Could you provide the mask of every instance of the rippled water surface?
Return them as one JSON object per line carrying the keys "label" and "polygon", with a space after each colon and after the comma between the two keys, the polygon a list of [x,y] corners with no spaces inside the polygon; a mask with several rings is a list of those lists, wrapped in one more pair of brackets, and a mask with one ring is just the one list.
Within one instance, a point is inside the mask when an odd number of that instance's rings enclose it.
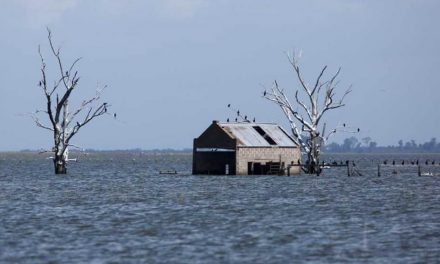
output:
{"label": "rippled water surface", "polygon": [[[191,154],[160,155],[128,153],[105,153],[82,155],[77,163],[71,164],[68,176],[54,176],[51,161],[38,154],[4,153],[0,156],[0,262],[9,263],[109,263],[294,263],[299,262],[440,263],[440,176],[417,177],[417,168],[384,168],[381,177],[377,177],[377,161],[390,157],[376,155],[327,157],[331,159],[353,159],[363,176],[348,177],[344,168],[325,172],[321,177],[304,176],[287,177],[273,176],[191,176]],[[397,160],[415,158],[440,160],[440,155],[401,155],[392,157]],[[176,169],[180,175],[159,175],[161,169]],[[426,171],[440,170],[434,167],[422,167]]]}

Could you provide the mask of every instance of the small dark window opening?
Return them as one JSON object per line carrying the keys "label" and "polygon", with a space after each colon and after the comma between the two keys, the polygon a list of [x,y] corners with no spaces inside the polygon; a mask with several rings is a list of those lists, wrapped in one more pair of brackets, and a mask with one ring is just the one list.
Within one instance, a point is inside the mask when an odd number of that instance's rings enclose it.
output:
{"label": "small dark window opening", "polygon": [[266,133],[260,126],[253,126],[253,127],[267,142],[271,145],[277,145],[277,143],[268,135]]}

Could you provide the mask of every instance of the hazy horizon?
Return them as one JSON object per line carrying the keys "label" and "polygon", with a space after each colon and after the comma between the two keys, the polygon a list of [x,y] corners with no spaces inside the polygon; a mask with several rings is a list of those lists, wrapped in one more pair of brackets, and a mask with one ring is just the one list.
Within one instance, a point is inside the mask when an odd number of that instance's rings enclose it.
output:
{"label": "hazy horizon", "polygon": [[[301,66],[308,81],[313,82],[322,67],[327,64],[331,73],[341,66],[339,95],[352,83],[353,91],[346,99],[346,107],[328,114],[328,128],[343,122],[362,129],[357,138],[370,137],[380,145],[396,145],[398,140],[424,142],[440,134],[440,114],[436,109],[440,95],[435,75],[440,63],[439,1],[431,0],[392,0],[388,1],[326,0],[299,1],[225,0],[212,1],[196,0],[133,0],[129,1],[107,0],[88,1],[80,0],[19,0],[0,2],[0,29],[4,36],[0,46],[4,60],[0,67],[0,151],[48,148],[52,143],[51,133],[35,126],[30,118],[22,115],[45,107],[43,93],[38,86],[40,63],[37,51],[39,43],[49,60],[46,26],[52,29],[55,43],[61,47],[66,64],[78,57],[83,57],[78,67],[81,81],[73,96],[78,100],[94,94],[97,83],[109,85],[103,96],[118,115],[116,122],[110,117],[97,120],[80,132],[74,140],[75,145],[88,149],[175,149],[192,148],[193,138],[197,137],[215,120],[234,119],[234,114],[226,107],[229,103],[260,122],[277,122],[285,128],[289,127],[279,109],[261,97],[262,85],[269,87],[274,79],[292,94],[299,86],[283,53],[302,49]],[[340,142],[351,134],[341,134],[329,141]],[[51,75],[49,81],[57,76]]]}

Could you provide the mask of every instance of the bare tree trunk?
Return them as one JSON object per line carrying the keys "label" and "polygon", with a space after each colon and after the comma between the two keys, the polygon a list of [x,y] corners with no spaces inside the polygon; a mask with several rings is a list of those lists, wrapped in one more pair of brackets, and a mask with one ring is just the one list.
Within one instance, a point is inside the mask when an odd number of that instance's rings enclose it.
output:
{"label": "bare tree trunk", "polygon": [[[293,105],[284,90],[279,87],[277,81],[274,81],[274,86],[268,91],[264,91],[263,97],[273,102],[280,107],[290,124],[292,133],[292,137],[295,142],[301,149],[301,151],[307,153],[307,160],[303,169],[306,173],[313,174],[318,174],[321,172],[320,163],[320,152],[321,148],[326,142],[329,136],[339,131],[335,128],[326,135],[325,132],[325,122],[321,129],[321,121],[326,112],[332,110],[337,109],[344,106],[344,99],[351,91],[351,87],[348,88],[339,100],[335,100],[335,90],[339,82],[336,79],[340,73],[340,69],[328,80],[323,82],[322,78],[328,66],[323,67],[315,82],[311,85],[304,81],[298,61],[298,57],[288,57],[289,61],[299,81],[300,89],[296,90],[294,98],[295,102]],[[300,98],[299,91],[303,91],[303,95],[309,100],[304,101]],[[346,125],[344,124],[342,129],[346,131]]]}
{"label": "bare tree trunk", "polygon": [[[70,142],[73,137],[77,134],[79,130],[94,119],[107,113],[107,109],[111,106],[106,103],[98,103],[102,91],[105,87],[96,91],[96,95],[89,99],[83,100],[79,107],[70,112],[69,109],[69,97],[76,88],[80,78],[77,71],[75,70],[75,66],[79,59],[76,59],[69,67],[65,67],[62,62],[60,54],[60,49],[56,49],[53,44],[50,30],[48,28],[48,38],[51,51],[57,62],[60,76],[54,81],[53,86],[47,81],[46,68],[46,63],[39,46],[38,50],[41,60],[41,72],[42,78],[39,84],[43,91],[46,99],[46,105],[45,110],[38,110],[31,116],[34,120],[37,126],[52,132],[54,145],[52,149],[45,152],[53,152],[53,158],[55,174],[67,174],[67,164],[70,160],[68,156],[70,146],[74,146]],[[50,124],[48,125],[41,122],[37,115],[39,113],[45,113],[49,118]]]}
{"label": "bare tree trunk", "polygon": [[67,169],[66,162],[63,157],[64,156],[59,157],[57,154],[54,158],[53,163],[54,161],[55,174],[67,174]]}

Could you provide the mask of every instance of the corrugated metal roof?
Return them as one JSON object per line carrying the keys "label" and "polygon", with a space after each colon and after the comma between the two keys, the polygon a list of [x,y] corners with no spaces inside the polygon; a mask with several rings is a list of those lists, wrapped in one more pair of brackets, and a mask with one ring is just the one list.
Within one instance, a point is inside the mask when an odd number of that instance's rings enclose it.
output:
{"label": "corrugated metal roof", "polygon": [[[276,124],[264,123],[218,123],[219,126],[230,135],[238,140],[238,144],[243,146],[258,147],[266,147],[274,146],[287,147],[293,147],[297,145],[294,142],[286,133],[281,127]],[[262,130],[257,129],[255,128],[259,126]],[[262,135],[263,130],[264,134]],[[269,140],[272,139],[273,141]]]}

